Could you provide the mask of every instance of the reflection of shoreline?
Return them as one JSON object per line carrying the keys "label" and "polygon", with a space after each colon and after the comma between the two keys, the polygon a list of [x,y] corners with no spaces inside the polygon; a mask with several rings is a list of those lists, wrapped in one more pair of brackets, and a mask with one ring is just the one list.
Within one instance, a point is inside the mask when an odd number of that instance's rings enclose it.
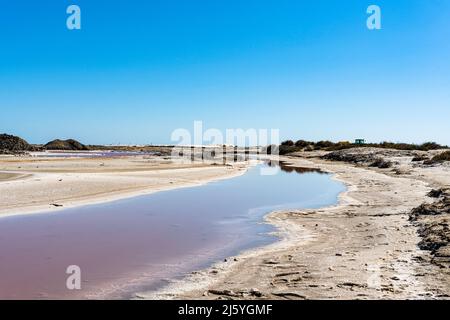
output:
{"label": "reflection of shoreline", "polygon": [[311,173],[328,174],[328,173],[320,169],[321,168],[307,167],[295,166],[295,165],[287,161],[286,161],[269,160],[265,162],[271,167],[279,167],[282,171],[290,173],[295,172],[300,174]]}

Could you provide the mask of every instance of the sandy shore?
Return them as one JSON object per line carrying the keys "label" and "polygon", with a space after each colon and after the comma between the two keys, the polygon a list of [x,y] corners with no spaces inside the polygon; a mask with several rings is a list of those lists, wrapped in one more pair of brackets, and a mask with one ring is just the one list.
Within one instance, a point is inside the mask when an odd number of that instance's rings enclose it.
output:
{"label": "sandy shore", "polygon": [[450,297],[450,269],[445,265],[435,265],[430,252],[418,249],[419,238],[416,225],[409,220],[409,211],[423,203],[433,201],[425,195],[433,188],[450,185],[450,168],[445,166],[425,168],[412,166],[410,157],[396,158],[396,167],[392,169],[378,169],[338,162],[325,161],[309,155],[310,159],[299,156],[283,158],[296,166],[319,168],[334,174],[334,178],[344,182],[348,187],[348,191],[342,194],[338,205],[324,209],[272,213],[265,219],[277,227],[281,241],[273,245],[246,252],[236,257],[232,257],[205,270],[196,272],[156,293],[140,293],[137,298],[170,299],[433,299]]}
{"label": "sandy shore", "polygon": [[224,166],[211,163],[188,164],[180,162],[167,160],[161,157],[140,156],[109,158],[44,158],[0,156],[0,216],[55,211],[75,206],[105,202],[170,189],[199,185],[215,180],[233,177],[245,173],[247,165],[243,163]]}

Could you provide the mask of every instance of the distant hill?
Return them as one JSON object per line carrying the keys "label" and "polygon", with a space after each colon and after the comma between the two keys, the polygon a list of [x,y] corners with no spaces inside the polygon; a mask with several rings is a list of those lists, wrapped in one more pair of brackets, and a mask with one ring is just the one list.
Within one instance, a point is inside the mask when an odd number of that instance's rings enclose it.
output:
{"label": "distant hill", "polygon": [[44,145],[44,148],[48,150],[59,150],[72,151],[76,151],[89,150],[89,148],[88,147],[73,139],[63,140],[56,139]]}
{"label": "distant hill", "polygon": [[5,134],[0,134],[0,155],[1,153],[5,154],[9,154],[18,153],[26,151],[33,151],[34,147],[29,144],[28,143],[28,142],[21,138],[16,136]]}

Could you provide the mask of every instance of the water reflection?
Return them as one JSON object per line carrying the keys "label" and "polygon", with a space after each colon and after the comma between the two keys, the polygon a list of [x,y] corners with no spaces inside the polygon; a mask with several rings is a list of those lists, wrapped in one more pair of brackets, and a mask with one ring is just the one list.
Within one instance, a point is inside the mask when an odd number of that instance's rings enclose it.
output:
{"label": "water reflection", "polygon": [[267,160],[266,164],[271,167],[278,167],[284,172],[290,173],[295,172],[301,174],[309,173],[328,174],[318,168],[311,168],[305,167],[293,166],[291,163],[284,161]]}

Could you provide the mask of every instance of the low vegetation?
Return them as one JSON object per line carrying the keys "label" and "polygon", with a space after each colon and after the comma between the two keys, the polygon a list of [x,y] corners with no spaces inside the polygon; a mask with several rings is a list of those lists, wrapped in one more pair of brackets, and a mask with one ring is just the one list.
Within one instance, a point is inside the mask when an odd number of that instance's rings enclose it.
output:
{"label": "low vegetation", "polygon": [[447,149],[447,146],[440,145],[434,142],[428,142],[420,144],[394,143],[390,142],[359,144],[351,143],[347,141],[337,142],[337,143],[329,141],[321,141],[315,142],[303,140],[299,140],[295,142],[292,140],[285,140],[279,147],[279,151],[280,155],[301,151],[314,151],[318,150],[331,151],[335,151],[359,147],[369,147],[400,150],[421,151],[426,151],[443,149]]}

